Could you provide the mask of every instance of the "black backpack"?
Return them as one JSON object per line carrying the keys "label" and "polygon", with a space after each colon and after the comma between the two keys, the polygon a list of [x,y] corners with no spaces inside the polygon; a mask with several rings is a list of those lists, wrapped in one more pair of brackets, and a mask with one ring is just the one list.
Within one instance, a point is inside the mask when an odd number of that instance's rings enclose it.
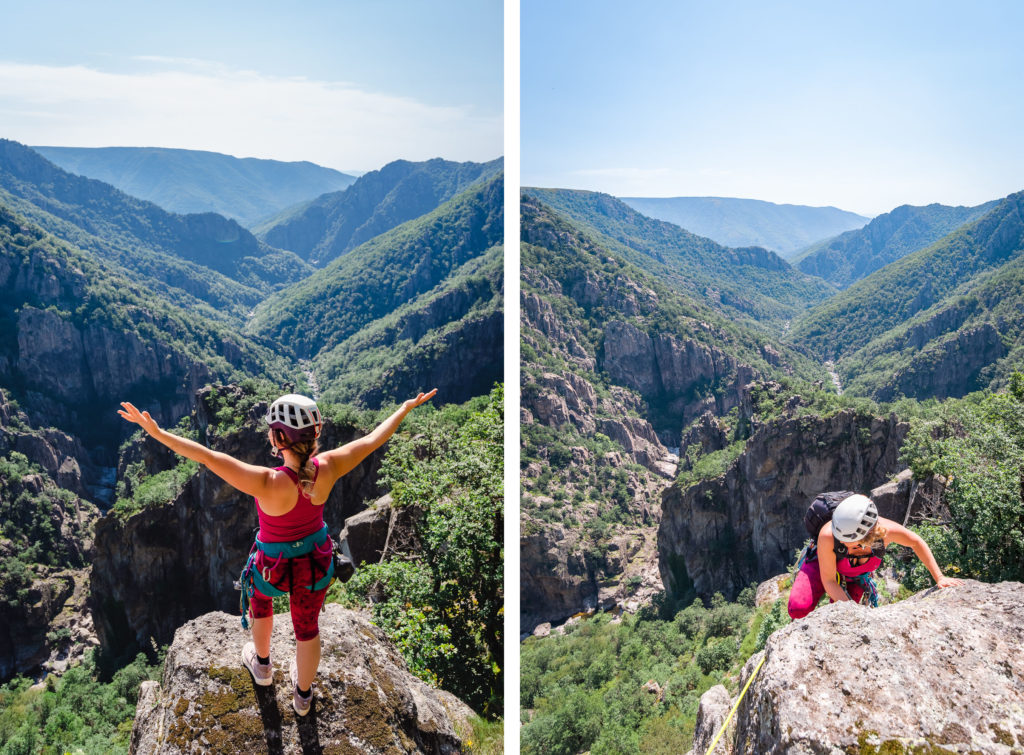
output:
{"label": "black backpack", "polygon": [[[835,510],[839,503],[855,493],[851,491],[830,491],[818,495],[809,506],[804,518],[805,527],[812,540],[812,546],[816,546],[818,535],[823,526],[832,519]],[[847,555],[847,545],[835,537],[833,549],[837,556],[841,558]],[[872,555],[884,559],[885,550],[883,545],[872,546]]]}
{"label": "black backpack", "polygon": [[805,527],[813,542],[816,543],[820,531],[825,524],[832,520],[833,514],[839,503],[855,493],[851,491],[833,491],[819,494],[810,504],[804,518]]}

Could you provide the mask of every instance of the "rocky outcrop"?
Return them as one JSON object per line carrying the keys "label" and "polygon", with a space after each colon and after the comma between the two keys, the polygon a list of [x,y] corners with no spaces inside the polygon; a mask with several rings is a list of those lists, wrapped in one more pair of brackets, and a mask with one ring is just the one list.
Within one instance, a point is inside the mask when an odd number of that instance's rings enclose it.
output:
{"label": "rocky outcrop", "polygon": [[[62,673],[69,665],[80,661],[85,652],[98,644],[87,603],[89,588],[89,574],[87,569],[61,569],[36,565],[25,585],[23,598],[15,602],[0,601],[0,682],[16,675],[41,670]],[[4,555],[6,541],[0,541],[0,556]]]}
{"label": "rocky outcrop", "polygon": [[[104,646],[136,645],[142,647],[169,643],[176,628],[189,619],[214,610],[237,612],[239,593],[233,588],[250,550],[259,521],[252,498],[242,494],[203,468],[186,482],[178,496],[166,504],[152,506],[124,519],[109,513],[96,527],[92,598],[97,631]],[[376,474],[385,449],[380,449],[338,481],[325,507],[324,517],[333,536],[339,532],[346,517],[363,509],[365,501],[380,497]],[[244,429],[214,441],[213,447],[249,463],[261,465],[272,463],[264,433],[257,428],[267,406],[258,402],[251,407]],[[172,467],[178,462],[171,452],[148,438],[135,453],[150,473]],[[360,434],[353,428],[339,428],[327,423],[320,439],[321,448],[334,448],[350,441]],[[197,425],[202,433],[212,424],[215,408],[207,403],[208,390],[200,393]],[[124,468],[132,456],[123,460],[119,478],[124,479]]]}
{"label": "rocky outcrop", "polygon": [[[714,409],[716,414],[723,415],[740,404],[742,388],[754,377],[753,371],[719,349],[691,339],[681,339],[666,333],[650,335],[628,322],[612,320],[605,325],[600,368],[606,370],[612,379],[635,390],[649,400],[665,401],[667,414],[677,419],[683,426],[710,409]],[[707,398],[702,394],[713,386],[723,388],[720,396]]]}
{"label": "rocky outcrop", "polygon": [[316,752],[346,754],[423,753],[450,755],[462,752],[463,741],[468,738],[473,711],[452,694],[432,688],[411,674],[396,648],[365,616],[329,603],[320,619],[322,658],[314,685],[314,703],[309,715],[301,719],[292,710],[288,665],[294,654],[294,639],[288,613],[276,616],[270,656],[275,665],[274,685],[258,687],[240,661],[240,651],[249,634],[241,630],[237,617],[223,613],[205,614],[179,628],[167,653],[162,682],[144,682],[139,699],[129,751],[134,755],[171,755],[256,752],[285,753]]}
{"label": "rocky outcrop", "polygon": [[381,562],[387,554],[418,551],[421,546],[417,533],[417,525],[423,515],[423,510],[415,506],[394,507],[389,493],[370,504],[366,509],[347,518],[338,539],[347,542],[354,563],[357,567],[367,563],[374,564]]}
{"label": "rocky outcrop", "polygon": [[663,496],[658,542],[660,573],[667,589],[681,597],[695,592],[706,597],[719,590],[731,599],[752,582],[759,582],[784,571],[807,536],[802,522],[808,503],[820,492],[838,489],[869,491],[900,471],[899,450],[909,427],[892,416],[883,419],[845,410],[829,417],[807,416],[784,416],[757,428],[741,454],[722,475],[682,489],[672,485]]}
{"label": "rocky outcrop", "polygon": [[986,380],[979,381],[979,374],[983,368],[999,360],[1008,353],[1008,348],[999,332],[993,324],[987,322],[973,328],[963,329],[941,342],[932,345],[913,357],[908,365],[897,372],[888,383],[875,392],[875,398],[880,401],[891,401],[900,396],[919,398],[935,398],[960,397],[967,393],[985,387]]}
{"label": "rocky outcrop", "polygon": [[[827,605],[776,632],[767,642],[762,666],[737,710],[734,727],[716,753],[760,755],[822,753],[976,753],[1007,754],[1024,752],[1024,656],[1024,584],[1012,582],[989,584],[967,581],[957,588],[931,589],[900,602],[872,610],[847,602]],[[709,727],[722,722],[718,715],[708,715],[698,725],[694,743],[708,741]],[[700,707],[720,712],[724,689],[714,687]],[[760,654],[748,660],[739,682],[744,685],[760,659]]]}

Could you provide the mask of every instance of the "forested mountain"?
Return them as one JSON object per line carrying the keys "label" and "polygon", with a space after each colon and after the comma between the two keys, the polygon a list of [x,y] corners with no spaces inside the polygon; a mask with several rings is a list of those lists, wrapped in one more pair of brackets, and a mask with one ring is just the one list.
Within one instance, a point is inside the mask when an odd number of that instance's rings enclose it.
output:
{"label": "forested mountain", "polygon": [[311,358],[325,353],[372,323],[438,286],[464,264],[503,241],[503,176],[499,174],[485,183],[477,184],[424,216],[395,228],[358,247],[308,278],[270,298],[258,307],[246,331],[274,341],[298,358]]}
{"label": "forested mountain", "polygon": [[666,281],[671,281],[682,291],[702,298],[732,317],[757,321],[774,330],[781,330],[792,317],[828,297],[835,290],[825,282],[795,270],[776,254],[758,247],[731,249],[664,221],[648,218],[612,196],[593,192],[531,188],[524,190],[585,229],[605,236],[604,244],[630,262]]}
{"label": "forested mountain", "polygon": [[[823,379],[825,374],[806,358],[786,348],[776,349],[761,332],[730,321],[702,299],[686,295],[625,259],[604,237],[527,194],[522,200],[522,459],[523,477],[521,598],[524,626],[528,629],[540,621],[556,621],[586,607],[608,606],[649,595],[660,588],[660,578],[653,572],[655,535],[660,515],[660,493],[683,467],[669,448],[680,445],[684,427],[699,419],[715,426],[727,445],[745,431],[735,420],[738,408],[748,400],[747,387],[752,381],[793,374],[810,380]],[[733,421],[718,428],[716,417],[733,416]]]}
{"label": "forested mountain", "polygon": [[459,403],[485,393],[502,378],[503,304],[503,245],[497,244],[455,269],[434,288],[419,295],[317,356],[314,365],[326,399],[337,402],[373,406],[399,401],[427,387],[438,387],[441,400],[447,403]]}
{"label": "forested mountain", "polygon": [[0,139],[0,201],[65,241],[109,260],[136,274],[180,304],[192,305],[201,300],[215,309],[242,315],[268,291],[304,277],[312,269],[294,254],[274,249],[259,241],[235,222],[212,213],[197,215],[175,215],[154,204],[131,197],[103,182],[67,173],[20,143]]}
{"label": "forested mountain", "polygon": [[690,197],[656,198],[622,197],[622,201],[645,215],[675,224],[697,235],[709,238],[724,246],[733,247],[760,246],[774,251],[785,258],[815,242],[863,226],[869,218],[832,207],[815,207],[787,204],[777,204],[760,200],[714,197]]}
{"label": "forested mountain", "polygon": [[284,380],[288,370],[282,358],[226,326],[173,305],[131,279],[123,270],[57,239],[0,204],[0,284],[6,294],[0,304],[0,382],[28,413],[33,425],[54,425],[113,453],[124,428],[114,412],[120,400],[133,400],[148,406],[162,421],[174,421],[191,408],[194,392],[208,382],[235,379],[258,373]]}
{"label": "forested mountain", "polygon": [[[797,318],[788,334],[753,326],[748,311],[707,296],[708,278],[725,268],[722,248],[703,238],[663,255],[679,232],[633,219],[612,201],[580,192],[528,191],[522,200],[521,584],[522,648],[523,752],[703,752],[724,715],[730,687],[750,675],[752,655],[765,645],[795,658],[794,640],[807,632],[785,632],[790,575],[807,536],[803,521],[809,501],[824,491],[845,489],[871,496],[881,515],[906,524],[927,541],[944,574],[992,582],[1022,579],[1024,504],[1021,412],[1024,405],[1024,191],[991,205],[988,213],[855,283]],[[886,556],[900,585],[898,594],[878,579],[879,604],[894,603],[934,582],[911,550],[891,544]],[[882,245],[910,242],[921,218],[911,207],[905,227],[881,218]],[[840,396],[820,370],[830,358],[844,385]],[[770,311],[772,290],[758,289],[760,312]],[[700,741],[692,735],[697,717],[703,717]],[[940,679],[951,667],[935,665]]]}
{"label": "forested mountain", "polygon": [[214,212],[249,227],[299,203],[311,200],[323,194],[344,189],[356,180],[353,176],[308,162],[289,162],[252,158],[240,158],[208,151],[143,147],[80,148],[74,147],[36,146],[32,148],[66,171],[105,182],[132,196],[152,202],[170,212],[182,214]]}
{"label": "forested mountain", "polygon": [[323,266],[369,240],[405,222],[426,214],[475,183],[488,180],[502,170],[501,158],[485,163],[459,163],[438,159],[421,162],[399,160],[362,176],[347,189],[322,196],[261,225],[254,230],[261,239],[278,248],[290,250],[317,266]]}
{"label": "forested mountain", "polygon": [[936,204],[920,207],[904,205],[877,217],[864,227],[815,244],[790,260],[799,269],[809,274],[821,277],[842,289],[903,256],[929,245],[952,232],[962,225],[978,218],[995,207],[997,200],[974,207],[952,207]]}
{"label": "forested mountain", "polygon": [[908,323],[912,318],[956,294],[960,288],[982,273],[993,271],[1018,258],[1024,249],[1023,192],[1006,197],[984,216],[952,233],[930,246],[904,257],[867,277],[806,314],[793,324],[791,340],[825,359],[837,360],[851,355],[888,331]]}

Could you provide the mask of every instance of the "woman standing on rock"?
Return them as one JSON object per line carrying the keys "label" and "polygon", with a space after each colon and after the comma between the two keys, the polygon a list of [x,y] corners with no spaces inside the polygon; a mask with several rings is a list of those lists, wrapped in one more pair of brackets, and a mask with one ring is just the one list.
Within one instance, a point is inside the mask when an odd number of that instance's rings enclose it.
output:
{"label": "woman standing on rock", "polygon": [[[149,435],[177,453],[203,465],[238,490],[256,498],[260,531],[243,575],[243,606],[251,595],[252,640],[243,646],[242,661],[258,685],[267,686],[273,683],[273,668],[269,657],[273,624],[272,596],[289,594],[292,621],[296,639],[296,653],[290,667],[295,712],[302,717],[311,710],[312,685],[320,660],[318,616],[333,572],[332,547],[323,518],[323,507],[335,483],[388,440],[408,413],[436,395],[436,389],[404,402],[399,409],[367,435],[334,450],[318,453],[317,441],[323,422],[314,400],[295,394],[283,395],[272,404],[266,416],[271,444],[284,463],[275,470],[252,465],[161,429],[148,413],[124,401],[119,416],[140,426]],[[243,627],[247,624],[243,608]]]}
{"label": "woman standing on rock", "polygon": [[886,546],[892,542],[911,548],[928,570],[938,587],[943,588],[961,584],[960,580],[944,576],[928,546],[922,538],[894,521],[879,516],[874,502],[864,495],[850,494],[841,499],[828,521],[821,525],[815,523],[815,517],[827,518],[827,505],[821,497],[812,504],[805,521],[811,533],[819,527],[816,543],[805,552],[793,583],[788,605],[789,615],[794,619],[803,618],[813,610],[826,592],[832,602],[851,600],[859,603],[866,594],[872,607],[878,605],[877,593],[872,575],[882,564]]}

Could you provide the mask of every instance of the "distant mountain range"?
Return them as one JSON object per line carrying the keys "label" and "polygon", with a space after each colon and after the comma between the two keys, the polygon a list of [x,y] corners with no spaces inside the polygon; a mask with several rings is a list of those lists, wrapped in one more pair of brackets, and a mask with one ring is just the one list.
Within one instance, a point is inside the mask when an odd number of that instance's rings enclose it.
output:
{"label": "distant mountain range", "polygon": [[312,199],[322,194],[343,189],[356,181],[354,176],[308,162],[289,162],[252,158],[239,158],[214,152],[180,149],[129,147],[87,148],[45,146],[35,146],[35,150],[66,171],[105,182],[133,196],[153,202],[166,210],[180,214],[215,212],[249,227],[295,205]]}
{"label": "distant mountain range", "polygon": [[998,201],[992,201],[975,207],[953,207],[936,204],[920,207],[904,205],[875,218],[866,226],[818,243],[791,258],[790,262],[804,272],[821,277],[840,288],[845,288],[869,274],[906,255],[931,244],[959,227],[980,217],[992,209]]}
{"label": "distant mountain range", "polygon": [[270,245],[293,252],[317,266],[322,266],[339,257],[368,240],[385,232],[404,222],[421,216],[478,182],[487,181],[502,171],[503,161],[499,159],[484,163],[459,163],[438,159],[423,162],[396,161],[362,176],[350,188],[321,196],[254,228],[256,235]]}
{"label": "distant mountain range", "polygon": [[106,183],[66,172],[27,146],[8,140],[0,140],[0,202],[67,242],[123,267],[181,306],[207,305],[207,315],[242,315],[272,289],[307,276],[312,269],[296,255],[269,247],[235,222],[213,213],[182,215],[171,213],[154,204],[128,195]]}
{"label": "distant mountain range", "polygon": [[761,246],[786,258],[816,242],[865,225],[869,218],[832,207],[814,207],[735,198],[702,197],[647,198],[635,197],[621,197],[622,201],[645,215],[675,224],[697,235],[709,238],[724,246],[733,247]]}
{"label": "distant mountain range", "polygon": [[698,297],[732,318],[752,321],[777,332],[799,313],[832,295],[835,289],[823,281],[796,270],[774,252],[758,247],[728,248],[710,239],[695,235],[673,223],[651,218],[610,195],[576,190],[524,188],[524,194],[538,199],[576,226],[597,236],[602,244],[632,264],[676,286],[681,292]]}

